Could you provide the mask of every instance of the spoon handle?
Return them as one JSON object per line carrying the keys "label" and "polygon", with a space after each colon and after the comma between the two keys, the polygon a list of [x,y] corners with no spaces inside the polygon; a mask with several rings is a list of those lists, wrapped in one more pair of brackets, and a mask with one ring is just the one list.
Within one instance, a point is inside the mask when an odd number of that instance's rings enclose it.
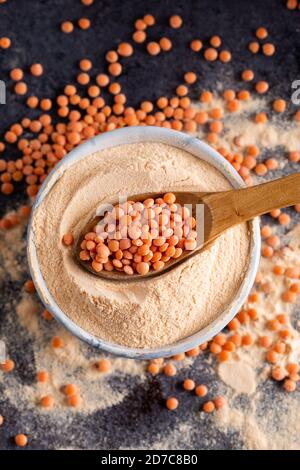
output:
{"label": "spoon handle", "polygon": [[296,173],[291,175],[259,185],[242,189],[210,194],[203,198],[204,202],[209,206],[212,216],[212,229],[209,237],[215,237],[230,227],[250,220],[255,217],[269,212],[274,209],[287,207],[300,203],[300,173]]}

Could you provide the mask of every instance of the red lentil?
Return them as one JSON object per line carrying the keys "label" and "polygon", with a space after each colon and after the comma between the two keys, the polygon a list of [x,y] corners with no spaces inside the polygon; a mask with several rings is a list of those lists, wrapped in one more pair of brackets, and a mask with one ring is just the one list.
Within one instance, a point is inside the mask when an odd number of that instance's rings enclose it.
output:
{"label": "red lentil", "polygon": [[166,400],[166,406],[168,410],[173,410],[177,409],[179,405],[179,402],[175,397],[171,397]]}
{"label": "red lentil", "polygon": [[24,434],[17,434],[15,437],[15,444],[19,447],[25,447],[27,445],[28,441],[28,439],[26,435]]}
{"label": "red lentil", "polygon": [[183,22],[181,17],[178,15],[174,15],[170,17],[169,22],[170,26],[175,29],[177,29],[181,27]]}
{"label": "red lentil", "polygon": [[203,397],[207,395],[208,391],[207,387],[204,385],[200,385],[196,386],[195,390],[195,394],[199,397]]}
{"label": "red lentil", "polygon": [[204,403],[202,408],[205,413],[211,413],[215,410],[215,406],[214,402],[210,401],[209,401],[205,403]]}
{"label": "red lentil", "polygon": [[98,361],[97,366],[98,371],[104,373],[109,372],[111,368],[111,364],[109,360],[105,358]]}
{"label": "red lentil", "polygon": [[184,390],[189,391],[191,391],[195,389],[195,382],[193,380],[189,379],[185,379],[183,383],[183,386]]}

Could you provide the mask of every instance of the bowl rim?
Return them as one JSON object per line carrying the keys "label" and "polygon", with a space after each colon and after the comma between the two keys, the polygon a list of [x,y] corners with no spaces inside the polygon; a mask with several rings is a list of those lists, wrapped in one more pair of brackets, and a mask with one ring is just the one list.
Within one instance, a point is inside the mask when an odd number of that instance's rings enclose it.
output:
{"label": "bowl rim", "polygon": [[162,357],[169,357],[192,349],[208,341],[225,327],[243,305],[254,283],[259,264],[261,241],[258,217],[249,223],[249,228],[251,240],[250,244],[249,265],[239,289],[235,297],[225,310],[211,323],[194,334],[184,338],[175,343],[156,348],[133,348],[106,341],[82,329],[62,311],[49,291],[41,272],[34,240],[33,220],[36,211],[55,183],[69,167],[80,160],[89,156],[97,151],[126,144],[144,142],[158,142],[173,146],[186,151],[198,158],[208,162],[220,171],[228,180],[234,188],[245,187],[245,183],[231,164],[214,149],[204,142],[193,136],[178,131],[152,126],[132,126],[104,133],[97,136],[85,142],[73,150],[62,159],[49,174],[42,185],[33,204],[27,232],[27,256],[30,272],[38,294],[43,304],[65,328],[78,338],[96,348],[118,356],[135,359],[152,359]]}

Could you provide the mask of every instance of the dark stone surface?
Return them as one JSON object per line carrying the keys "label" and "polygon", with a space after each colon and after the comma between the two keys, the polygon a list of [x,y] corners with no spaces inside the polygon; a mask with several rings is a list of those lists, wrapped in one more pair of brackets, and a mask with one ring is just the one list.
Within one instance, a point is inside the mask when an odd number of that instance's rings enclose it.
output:
{"label": "dark stone surface", "polygon": [[[35,110],[29,113],[24,104],[24,99],[11,93],[10,69],[19,66],[26,70],[31,63],[41,62],[46,72],[42,78],[26,77],[31,94],[53,98],[68,82],[73,81],[78,71],[77,64],[81,58],[88,57],[94,61],[93,75],[105,70],[105,51],[116,47],[120,40],[130,40],[135,19],[148,12],[156,16],[158,25],[149,30],[149,38],[157,39],[163,35],[171,38],[174,46],[173,52],[154,58],[145,53],[144,45],[137,46],[134,57],[122,60],[124,71],[120,81],[127,95],[129,104],[135,105],[145,99],[155,99],[161,95],[171,96],[185,71],[194,70],[201,76],[193,91],[194,97],[203,87],[212,88],[219,82],[228,85],[233,84],[244,68],[251,67],[260,78],[268,80],[272,88],[272,96],[290,98],[292,81],[300,78],[300,29],[299,24],[300,12],[290,12],[285,7],[285,1],[267,0],[253,0],[249,2],[242,0],[158,0],[112,1],[96,0],[92,7],[84,7],[79,0],[10,0],[0,7],[0,35],[12,38],[12,47],[5,51],[0,50],[0,79],[5,80],[8,88],[7,105],[0,108],[0,135],[11,124],[25,115],[35,116]],[[145,384],[134,378],[121,374],[111,379],[115,388],[128,387],[128,396],[118,405],[87,415],[66,411],[58,426],[36,407],[26,409],[14,408],[2,393],[4,385],[0,383],[0,411],[5,417],[6,424],[0,431],[0,449],[13,448],[12,436],[23,429],[31,429],[30,448],[88,448],[151,447],[156,440],[174,439],[173,448],[200,448],[244,448],[243,436],[229,431],[223,432],[214,426],[210,417],[199,418],[199,407],[201,402],[179,390],[175,390],[181,398],[181,406],[176,413],[168,413],[162,405],[163,398],[175,388],[175,381],[165,378],[149,379]],[[22,283],[14,283],[8,276],[1,286],[0,334],[7,339],[10,353],[18,365],[14,373],[19,384],[32,385],[35,380],[34,356],[31,342],[14,319],[12,311]],[[224,47],[230,49],[234,60],[229,64],[209,64],[188,49],[188,44],[194,37],[206,41],[212,34],[219,34],[223,40]],[[261,25],[266,26],[278,50],[274,58],[268,59],[261,55],[252,56],[245,47],[254,37],[254,30]],[[188,369],[179,373],[178,382],[188,374],[218,390],[213,365],[203,355]],[[75,20],[83,15],[92,19],[92,28],[88,31],[75,30],[70,36],[60,33],[59,25],[64,20]],[[12,198],[1,196],[1,213],[25,200],[21,185]],[[178,32],[166,26],[170,14],[181,14],[185,25]],[[180,440],[172,436],[174,431],[188,421],[189,433],[182,433]],[[260,400],[279,393],[276,385],[270,384]],[[4,158],[10,158],[15,153],[8,147]]]}
{"label": "dark stone surface", "polygon": [[[44,65],[45,72],[42,78],[36,78],[27,73],[25,79],[29,88],[29,93],[37,96],[54,98],[78,74],[78,60],[86,57],[92,59],[94,67],[90,75],[95,76],[106,68],[105,52],[116,47],[121,40],[130,40],[134,27],[134,21],[149,11],[157,17],[157,25],[147,31],[150,40],[156,40],[164,35],[173,40],[173,51],[152,57],[145,53],[145,45],[136,45],[134,57],[122,58],[123,72],[118,80],[126,92],[129,105],[136,105],[145,99],[155,99],[162,95],[171,96],[186,70],[197,71],[200,79],[192,89],[192,96],[197,97],[199,88],[212,88],[217,83],[232,85],[234,79],[238,79],[242,70],[250,66],[260,78],[269,81],[272,88],[272,96],[290,98],[292,81],[299,78],[300,42],[299,12],[285,9],[285,1],[268,0],[264,1],[220,0],[212,2],[208,0],[130,0],[122,1],[96,0],[92,6],[84,7],[79,0],[10,0],[1,6],[0,34],[12,38],[12,48],[0,51],[0,78],[7,83],[7,106],[1,106],[0,119],[0,137],[10,124],[25,116],[35,117],[38,111],[27,109],[23,98],[12,93],[13,83],[9,78],[9,71],[17,65],[27,71],[31,63],[40,62]],[[230,64],[210,63],[203,60],[202,54],[193,53],[188,46],[192,39],[198,38],[205,42],[214,34],[219,34],[223,40],[223,46],[232,52],[233,60]],[[270,33],[268,40],[277,46],[277,54],[269,60],[261,54],[254,56],[247,49],[248,42],[255,39],[255,30],[260,25],[267,27]],[[60,31],[61,22],[67,20],[75,21],[84,15],[92,19],[92,27],[85,32],[75,26],[74,33],[67,35]],[[180,14],[185,22],[180,31],[168,27],[168,17],[173,14]],[[20,201],[22,192],[18,191],[8,202],[6,197],[0,196],[0,213],[6,207]],[[6,157],[17,156],[16,149],[7,147]],[[247,88],[253,85],[242,85]]]}

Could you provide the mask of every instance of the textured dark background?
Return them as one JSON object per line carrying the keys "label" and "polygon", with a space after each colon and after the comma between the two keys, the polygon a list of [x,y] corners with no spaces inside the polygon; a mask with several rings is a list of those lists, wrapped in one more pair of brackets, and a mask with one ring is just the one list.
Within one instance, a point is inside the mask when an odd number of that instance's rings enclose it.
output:
{"label": "textured dark background", "polygon": [[[129,105],[136,105],[145,99],[155,99],[162,95],[170,95],[181,80],[184,71],[192,70],[198,73],[200,79],[193,88],[195,98],[199,87],[211,87],[217,83],[232,85],[233,78],[238,79],[242,70],[250,65],[258,76],[270,82],[273,96],[289,98],[291,93],[291,83],[300,76],[300,40],[299,11],[289,11],[285,6],[286,0],[253,0],[248,2],[241,0],[127,0],[96,0],[92,6],[84,7],[79,0],[10,0],[0,7],[0,36],[10,36],[13,46],[7,50],[0,50],[0,79],[6,81],[8,88],[7,105],[0,108],[0,136],[7,126],[26,115],[35,116],[36,111],[29,112],[24,103],[24,98],[9,92],[13,85],[8,72],[17,66],[27,70],[31,63],[40,62],[44,65],[45,73],[41,79],[25,75],[30,92],[40,97],[54,97],[78,74],[78,61],[85,57],[92,59],[95,66],[91,74],[106,70],[105,52],[116,47],[121,40],[130,40],[134,29],[134,21],[148,12],[154,14],[158,25],[147,30],[147,37],[151,40],[156,40],[165,35],[171,38],[174,46],[172,52],[154,58],[145,53],[145,45],[136,45],[134,56],[122,59],[123,73],[118,79],[126,93]],[[188,46],[190,41],[196,37],[204,41],[217,33],[223,38],[223,47],[232,51],[233,59],[231,64],[209,63],[201,59],[201,54],[192,53]],[[255,39],[255,29],[262,24],[271,32],[268,39],[277,46],[277,54],[268,60],[261,53],[254,56],[247,49],[248,42]],[[60,30],[61,21],[75,20],[85,15],[92,20],[92,26],[87,32],[75,27],[73,34],[63,34]],[[173,14],[180,14],[185,22],[180,30],[168,28],[168,18]],[[7,207],[7,198],[0,197],[0,211]],[[21,200],[21,190],[10,201]],[[8,148],[7,156],[15,155],[15,150]]]}
{"label": "textured dark background", "polygon": [[[46,73],[39,79],[28,76],[26,80],[32,92],[38,96],[52,97],[78,74],[77,61],[86,56],[94,61],[96,72],[105,71],[105,51],[116,47],[121,40],[129,40],[132,34],[134,21],[146,13],[155,14],[158,25],[149,29],[149,37],[155,39],[165,35],[172,39],[174,47],[172,52],[154,58],[145,53],[143,45],[137,46],[134,56],[123,60],[124,68],[120,81],[127,95],[129,104],[136,104],[145,99],[155,99],[161,95],[170,95],[181,80],[184,71],[195,70],[200,78],[193,92],[196,98],[199,88],[212,88],[219,82],[233,84],[243,69],[250,66],[260,78],[268,80],[272,88],[272,96],[290,98],[292,81],[300,78],[300,12],[290,12],[285,7],[285,1],[275,0],[213,0],[151,0],[95,1],[93,6],[86,8],[77,0],[9,0],[6,4],[0,6],[0,36],[9,36],[12,40],[12,47],[5,51],[0,50],[0,79],[5,80],[8,87],[7,106],[0,106],[0,135],[12,123],[28,114],[23,98],[10,93],[9,71],[18,65],[26,70],[31,63],[42,62]],[[199,403],[188,394],[181,394],[181,406],[176,413],[167,412],[162,405],[165,390],[172,392],[175,382],[167,378],[151,379],[142,385],[136,380],[121,374],[119,378],[111,378],[114,388],[128,387],[130,391],[127,398],[120,404],[89,416],[71,413],[58,426],[48,421],[47,415],[40,415],[38,409],[24,410],[9,407],[0,390],[0,410],[9,424],[0,429],[0,449],[13,448],[11,437],[30,420],[33,431],[29,448],[102,448],[151,447],[159,438],[163,440],[170,436],[170,446],[185,448],[244,448],[243,436],[230,432],[224,433],[214,427],[210,418],[199,419]],[[0,333],[8,338],[10,351],[18,366],[15,372],[24,385],[33,383],[35,379],[34,360],[31,343],[20,335],[19,326],[7,320],[10,313],[4,305],[10,305],[21,285],[8,280],[1,286],[2,313],[0,319]],[[224,47],[230,49],[234,60],[228,65],[206,63],[188,49],[188,44],[193,38],[207,39],[214,34],[219,34],[223,40]],[[277,47],[277,54],[269,61],[263,55],[252,56],[247,49],[247,44],[254,39],[254,30],[261,25],[267,26],[271,40]],[[199,357],[188,372],[200,382],[209,383],[213,391],[216,387],[213,366]],[[92,19],[92,28],[87,31],[76,30],[70,35],[61,34],[59,26],[63,20],[75,20],[85,15]],[[1,196],[0,211],[4,213],[26,199],[21,186],[12,198]],[[178,14],[183,17],[184,27],[178,31],[167,27],[168,16]],[[262,393],[261,414],[267,404],[265,398],[278,391],[271,382]],[[173,431],[188,421],[194,431],[187,433],[182,432],[179,440],[172,437]],[[11,158],[13,152],[9,147],[4,157]],[[185,371],[179,374],[178,381],[186,375]]]}

